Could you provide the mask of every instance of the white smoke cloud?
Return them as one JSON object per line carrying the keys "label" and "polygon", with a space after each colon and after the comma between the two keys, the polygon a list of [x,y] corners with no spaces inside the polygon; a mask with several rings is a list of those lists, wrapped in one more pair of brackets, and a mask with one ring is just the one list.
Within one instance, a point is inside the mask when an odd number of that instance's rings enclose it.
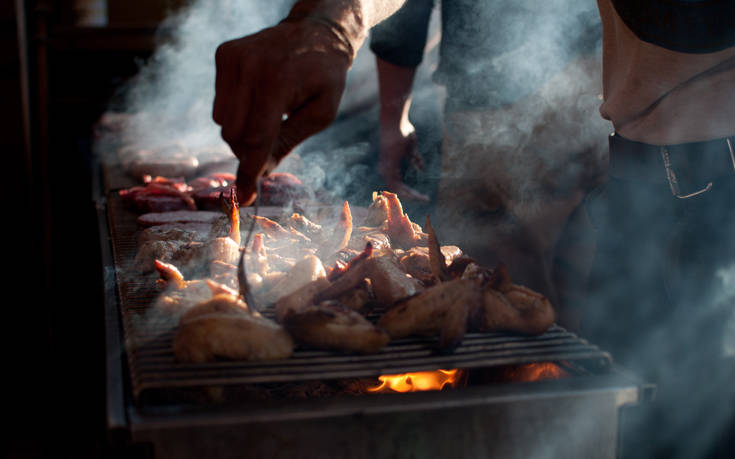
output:
{"label": "white smoke cloud", "polygon": [[[215,74],[214,59],[215,49],[221,42],[255,32],[276,23],[285,15],[293,0],[198,0],[167,20],[163,27],[173,32],[168,40],[164,41],[134,79],[124,88],[121,108],[132,115],[121,135],[121,141],[148,147],[167,144],[174,141],[192,145],[222,144],[219,128],[211,118]],[[369,192],[379,186],[370,162],[375,151],[371,143],[377,134],[377,87],[372,53],[364,46],[350,72],[341,111],[354,117],[339,119],[335,125],[306,142],[282,165],[282,170],[294,171],[315,188],[327,187],[342,198],[369,197]],[[534,47],[527,44],[501,53],[488,61],[496,72],[518,82],[538,76],[546,65],[568,57],[558,55],[564,48],[563,43],[574,31],[575,21],[560,17],[558,22],[549,22],[531,32],[535,42],[545,46]],[[514,126],[525,137],[535,129],[533,118],[542,109],[564,119],[565,95],[574,94],[582,78],[569,77],[547,85],[538,100],[544,103],[522,119],[517,115],[497,123],[498,140],[504,126]],[[415,96],[412,113],[415,119],[425,118],[434,123],[433,113],[442,107],[434,101],[442,91],[429,79],[438,56],[435,51],[423,62],[414,92]],[[598,139],[599,131],[570,118],[569,130],[559,137],[553,132],[546,133],[548,142],[584,143],[589,139]],[[718,273],[722,286],[720,302],[735,297],[735,265]],[[502,22],[503,30],[510,40],[527,35],[526,25],[520,22]],[[553,5],[573,4],[578,15],[594,9],[594,3],[575,0],[556,0]],[[567,159],[551,155],[540,158],[551,171],[568,167]],[[730,355],[735,355],[735,316],[730,321],[725,346]],[[651,344],[672,340],[671,336],[651,331]],[[576,111],[598,117],[591,104]],[[521,138],[502,138],[503,142],[518,146]],[[676,381],[677,374],[663,374],[661,380]],[[486,141],[493,131],[476,133]],[[529,167],[518,167],[520,174],[527,174]],[[476,222],[472,222],[471,232],[479,233]],[[527,188],[519,187],[521,196]]]}

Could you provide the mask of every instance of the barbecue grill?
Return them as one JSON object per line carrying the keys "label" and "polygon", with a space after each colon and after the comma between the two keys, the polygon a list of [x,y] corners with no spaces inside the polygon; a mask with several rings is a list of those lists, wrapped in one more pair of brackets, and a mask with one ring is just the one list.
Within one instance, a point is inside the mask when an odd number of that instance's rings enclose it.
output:
{"label": "barbecue grill", "polygon": [[[112,446],[132,448],[151,457],[492,457],[515,458],[556,457],[613,458],[619,455],[621,410],[652,398],[653,389],[617,366],[607,352],[557,325],[538,337],[498,333],[469,333],[453,352],[438,352],[433,338],[396,339],[380,352],[366,356],[302,348],[287,360],[260,362],[225,361],[202,364],[176,363],[171,347],[174,330],[167,324],[142,320],[158,293],[149,281],[123,278],[119,273],[132,262],[136,248],[137,216],[125,209],[114,189],[96,199],[106,276],[107,386],[107,420]],[[382,375],[452,368],[464,370],[466,385],[451,390],[398,394],[373,394],[360,389]],[[519,381],[504,376],[514,367],[549,362],[559,366],[568,377],[538,381]]]}

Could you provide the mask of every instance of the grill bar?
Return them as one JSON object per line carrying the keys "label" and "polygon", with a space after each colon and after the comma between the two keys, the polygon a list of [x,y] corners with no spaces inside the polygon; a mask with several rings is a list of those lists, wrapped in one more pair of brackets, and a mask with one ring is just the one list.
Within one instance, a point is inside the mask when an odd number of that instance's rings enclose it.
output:
{"label": "grill bar", "polygon": [[131,374],[137,393],[149,388],[178,387],[193,387],[205,385],[252,384],[258,383],[289,382],[328,379],[374,377],[384,374],[455,368],[467,369],[529,363],[543,361],[570,361],[593,360],[602,365],[610,363],[610,356],[559,327],[538,338],[528,337],[506,337],[495,335],[470,334],[454,352],[441,355],[434,350],[435,340],[398,340],[390,344],[380,353],[368,355],[350,355],[320,351],[298,350],[288,360],[261,362],[233,362],[227,361],[202,364],[182,364],[176,363],[167,340],[155,346],[145,345],[131,352]]}

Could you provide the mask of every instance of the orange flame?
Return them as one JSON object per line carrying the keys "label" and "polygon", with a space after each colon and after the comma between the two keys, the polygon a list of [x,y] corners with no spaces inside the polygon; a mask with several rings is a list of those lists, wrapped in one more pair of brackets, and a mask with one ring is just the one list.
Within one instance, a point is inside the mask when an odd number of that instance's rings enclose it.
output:
{"label": "orange flame", "polygon": [[450,370],[441,370],[409,373],[390,375],[381,375],[378,379],[382,382],[378,386],[366,389],[370,392],[376,393],[395,392],[414,392],[419,391],[442,390],[445,386],[456,387],[462,378],[463,372],[457,369]]}
{"label": "orange flame", "polygon": [[529,382],[551,380],[562,379],[570,376],[568,372],[558,365],[551,362],[545,362],[541,363],[535,363],[518,366],[513,368],[510,375],[510,379],[517,382]]}

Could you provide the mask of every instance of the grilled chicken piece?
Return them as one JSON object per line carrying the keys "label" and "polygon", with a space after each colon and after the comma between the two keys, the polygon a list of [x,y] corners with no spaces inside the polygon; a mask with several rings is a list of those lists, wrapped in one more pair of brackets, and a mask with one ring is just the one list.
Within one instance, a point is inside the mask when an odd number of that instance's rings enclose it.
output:
{"label": "grilled chicken piece", "polygon": [[205,279],[198,279],[187,281],[181,273],[174,265],[155,260],[156,268],[162,278],[158,280],[159,285],[164,285],[168,289],[157,298],[155,305],[157,311],[162,312],[169,316],[183,314],[194,306],[207,300],[213,295],[224,293],[237,295],[236,289],[237,285],[236,278],[234,284],[229,283],[229,276],[222,274]]}
{"label": "grilled chicken piece", "polygon": [[244,313],[251,314],[250,310],[246,303],[235,293],[222,291],[217,293],[214,293],[217,287],[208,283],[208,285],[214,294],[211,298],[198,304],[184,313],[181,318],[179,324],[183,324],[205,315],[214,314],[231,315],[238,316]]}
{"label": "grilled chicken piece", "polygon": [[241,244],[240,223],[240,219],[239,204],[235,188],[231,188],[229,200],[222,199],[223,207],[230,220],[230,226],[228,236],[239,246]]}
{"label": "grilled chicken piece", "polygon": [[250,250],[246,258],[246,268],[249,273],[256,273],[263,274],[271,270],[268,264],[267,251],[264,241],[264,237],[263,233],[256,233],[253,237],[253,239]]}
{"label": "grilled chicken piece", "polygon": [[436,282],[450,281],[451,277],[447,266],[447,262],[441,248],[436,234],[431,224],[428,214],[426,217],[425,225],[428,236],[427,245],[431,272],[433,277]]}
{"label": "grilled chicken piece", "polygon": [[273,287],[265,297],[266,303],[273,303],[282,297],[291,294],[305,285],[310,283],[320,278],[326,278],[326,273],[321,261],[318,257],[312,255],[306,257],[295,264],[291,270],[278,282]]}
{"label": "grilled chicken piece", "polygon": [[211,291],[213,296],[216,296],[220,294],[226,294],[237,297],[238,293],[237,289],[226,284],[217,281],[212,279],[206,279],[204,280]]}
{"label": "grilled chicken piece", "polygon": [[164,292],[159,295],[154,303],[154,310],[163,314],[167,317],[177,317],[201,302],[204,301],[212,296],[212,290],[204,280],[193,280],[186,282],[186,288],[169,288]]}
{"label": "grilled chicken piece", "polygon": [[220,294],[190,309],[180,321],[179,326],[173,340],[173,347],[176,358],[181,362],[201,363],[213,361],[219,358],[238,360],[266,360],[287,358],[292,354],[294,345],[291,337],[281,326],[259,314],[248,311],[247,305],[234,295]]}
{"label": "grilled chicken piece", "polygon": [[378,192],[373,192],[372,197],[372,202],[368,208],[366,217],[363,223],[364,226],[373,227],[380,227],[388,218],[388,205],[387,198]]}
{"label": "grilled chicken piece", "polygon": [[317,255],[330,265],[331,258],[338,252],[346,247],[351,237],[353,228],[351,211],[348,202],[345,200],[340,214],[339,221],[332,233],[322,245],[318,249]]}
{"label": "grilled chicken piece", "polygon": [[167,286],[171,285],[174,289],[183,289],[187,287],[187,282],[182,274],[174,264],[165,263],[157,259],[154,262],[155,267],[161,278],[157,281],[160,285]]}
{"label": "grilled chicken piece", "polygon": [[364,247],[363,251],[350,258],[348,261],[344,262],[341,260],[337,260],[334,267],[327,276],[330,282],[335,280],[342,276],[346,272],[351,269],[356,269],[355,266],[373,255],[373,247],[371,243],[367,243]]}
{"label": "grilled chicken piece", "polygon": [[328,349],[352,352],[367,353],[376,352],[385,346],[390,340],[388,333],[372,324],[360,314],[336,302],[323,302],[317,305],[312,305],[300,311],[289,314],[284,319],[284,326],[297,342],[322,349]]}
{"label": "grilled chicken piece", "polygon": [[472,328],[481,331],[511,331],[531,335],[542,334],[552,326],[556,319],[556,312],[547,298],[541,294],[529,288],[513,283],[507,268],[502,264],[491,270],[469,263],[462,277],[472,279],[479,285],[483,285],[483,300],[471,312],[470,323]]}
{"label": "grilled chicken piece", "polygon": [[325,234],[322,227],[302,215],[297,213],[293,213],[288,221],[288,225],[293,229],[308,237],[312,241],[316,243],[321,243],[325,237]]}
{"label": "grilled chicken piece", "polygon": [[[287,272],[273,271],[261,275],[261,279],[262,287],[265,292],[269,291],[284,278],[287,276]],[[250,276],[250,274],[247,275]]]}
{"label": "grilled chicken piece", "polygon": [[366,278],[352,290],[345,292],[336,298],[337,302],[352,310],[362,313],[366,313],[374,306],[376,302],[371,280]]}
{"label": "grilled chicken piece", "polygon": [[204,244],[204,252],[201,256],[202,260],[197,260],[205,263],[215,261],[220,261],[231,264],[235,264],[238,263],[241,253],[239,243],[228,237],[221,237]]}
{"label": "grilled chicken piece", "polygon": [[463,255],[456,258],[452,261],[448,267],[448,271],[453,279],[462,278],[467,271],[469,266],[478,266],[475,260],[469,257]]}
{"label": "grilled chicken piece", "polygon": [[388,255],[367,258],[352,266],[318,295],[320,300],[332,299],[337,298],[343,294],[354,289],[362,283],[365,278],[370,279],[377,304],[389,306],[397,301],[415,294],[421,291],[423,287],[419,281],[415,279],[399,268],[395,261]]}
{"label": "grilled chicken piece", "polygon": [[376,299],[378,303],[386,306],[391,305],[400,300],[411,296],[423,290],[423,286],[416,280],[399,268],[395,261],[389,256],[385,256],[373,257],[366,260],[363,267],[364,271],[364,278],[370,279]]}
{"label": "grilled chicken piece", "polygon": [[283,322],[284,318],[289,314],[300,311],[307,307],[314,305],[318,294],[330,285],[329,281],[325,278],[319,278],[312,282],[303,286],[289,295],[282,296],[275,304],[276,317],[279,322]]}
{"label": "grilled chicken piece", "polygon": [[359,227],[354,230],[351,238],[347,246],[348,249],[360,251],[365,247],[367,243],[370,243],[376,253],[386,253],[391,247],[390,240],[386,234],[378,228],[364,227]]}
{"label": "grilled chicken piece", "polygon": [[156,269],[161,277],[157,282],[160,285],[165,287],[166,291],[157,297],[155,304],[155,310],[163,313],[167,316],[175,316],[181,314],[195,305],[205,300],[211,296],[211,289],[205,281],[199,279],[195,280],[187,281],[179,270],[174,265],[157,260],[155,260]]}
{"label": "grilled chicken piece", "polygon": [[218,237],[206,243],[209,247],[206,255],[206,261],[219,261],[235,265],[239,262],[241,256],[240,247],[241,240],[240,229],[240,221],[239,206],[235,190],[232,189],[229,199],[222,198],[223,207],[229,217],[230,225],[229,232],[227,237]]}
{"label": "grilled chicken piece", "polygon": [[256,215],[252,216],[260,228],[265,234],[271,238],[276,239],[284,239],[289,240],[295,237],[293,233],[282,226],[277,222],[266,217]]}
{"label": "grilled chicken piece", "polygon": [[145,227],[164,224],[185,223],[198,223],[213,224],[222,218],[222,214],[218,212],[206,211],[193,211],[179,210],[181,211],[161,212],[153,212],[140,215],[137,219],[138,224]]}
{"label": "grilled chicken piece", "polygon": [[461,342],[466,330],[468,317],[471,305],[480,303],[482,297],[480,288],[471,280],[453,280],[438,284],[419,294],[398,303],[384,314],[378,322],[378,326],[385,328],[393,339],[401,338],[411,335],[439,335],[439,347],[443,349],[454,347]]}
{"label": "grilled chicken piece", "polygon": [[297,258],[286,257],[278,254],[272,253],[268,253],[267,258],[267,265],[268,271],[276,271],[287,272],[293,269],[297,262]]}
{"label": "grilled chicken piece", "polygon": [[401,203],[396,194],[385,191],[381,194],[386,198],[388,207],[387,232],[393,246],[408,248],[418,245],[426,245],[427,236],[418,225],[414,224],[403,211]]}
{"label": "grilled chicken piece", "polygon": [[[399,263],[402,268],[413,277],[423,282],[424,284],[429,285],[436,283],[435,275],[433,274],[431,266],[430,252],[428,247],[413,247],[404,253],[399,259]],[[446,263],[451,263],[462,255],[461,250],[456,246],[442,246],[440,251]],[[446,268],[448,274],[450,268]]]}
{"label": "grilled chicken piece", "polygon": [[152,241],[174,241],[191,242],[193,241],[202,242],[207,239],[211,229],[212,224],[202,223],[171,223],[169,224],[157,225],[144,229],[138,237],[138,245],[141,246],[147,242]]}
{"label": "grilled chicken piece", "polygon": [[155,260],[173,264],[188,275],[192,276],[206,269],[212,261],[220,261],[232,264],[237,264],[240,258],[239,233],[239,212],[233,211],[230,215],[231,228],[229,237],[219,237],[203,242],[193,241],[189,242],[169,240],[150,240],[140,246],[133,263],[133,269],[142,272],[149,272],[155,269]]}
{"label": "grilled chicken piece", "polygon": [[505,294],[490,288],[484,290],[482,304],[474,310],[470,321],[472,328],[481,331],[511,331],[529,335],[538,335],[543,333],[551,327],[556,319],[556,313],[547,299],[539,294],[521,286],[515,286]]}
{"label": "grilled chicken piece", "polygon": [[166,263],[172,263],[178,265],[179,258],[186,254],[182,249],[191,243],[187,242],[174,240],[152,240],[144,243],[139,247],[132,265],[133,270],[143,273],[153,272],[156,268],[155,264],[155,260],[159,260]]}
{"label": "grilled chicken piece", "polygon": [[[237,275],[237,267],[231,264],[216,260],[210,263],[210,267],[209,275],[210,279],[236,290],[239,288],[239,281]],[[256,291],[262,290],[262,277],[256,273],[249,273],[247,276],[251,286]]]}

